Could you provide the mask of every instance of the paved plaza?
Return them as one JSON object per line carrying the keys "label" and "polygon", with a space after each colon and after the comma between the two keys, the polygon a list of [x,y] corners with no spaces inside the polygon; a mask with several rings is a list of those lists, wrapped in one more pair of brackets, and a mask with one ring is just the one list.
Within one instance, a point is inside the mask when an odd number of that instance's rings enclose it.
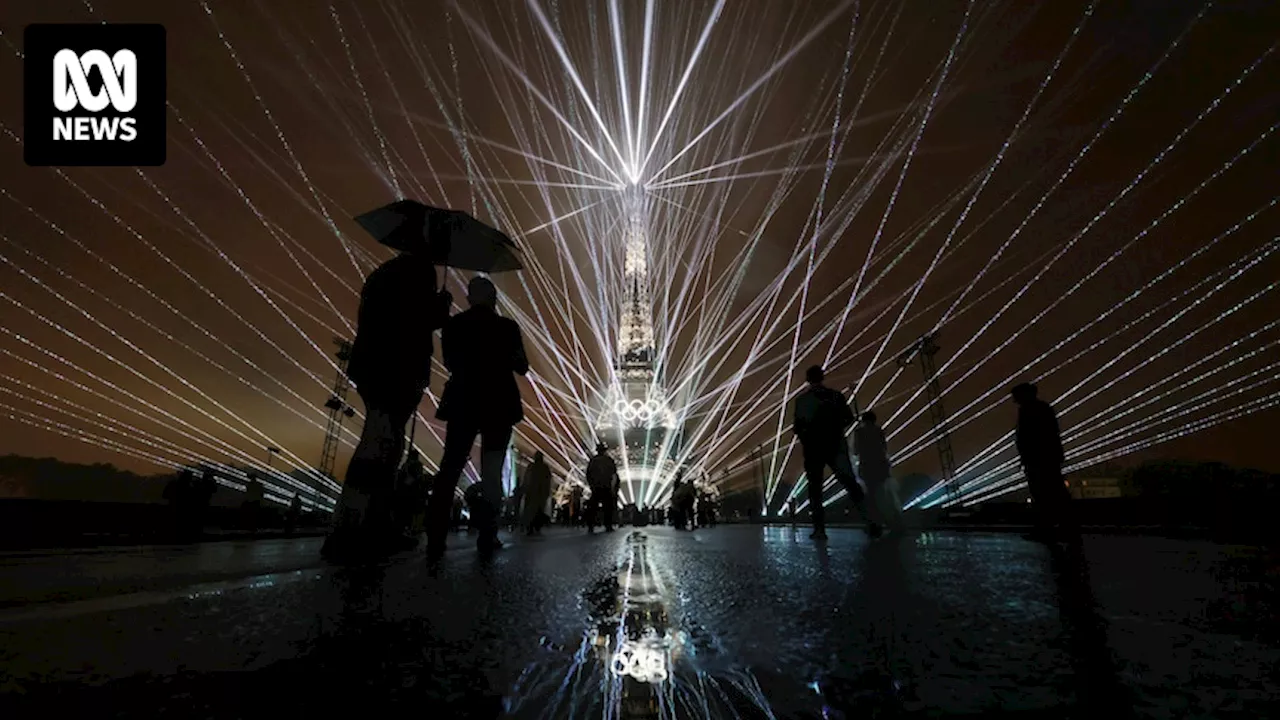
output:
{"label": "paved plaza", "polygon": [[1275,555],[1267,550],[1149,537],[1086,536],[1082,552],[1049,549],[1012,534],[944,531],[870,541],[860,529],[835,529],[825,544],[812,543],[804,529],[726,526],[688,533],[647,527],[591,536],[558,528],[543,538],[517,539],[493,559],[481,558],[463,535],[438,565],[409,552],[377,568],[342,569],[318,562],[319,538],[0,555],[0,716],[17,717],[290,717],[317,713],[428,714],[433,717],[740,717],[1265,717],[1280,708]]}

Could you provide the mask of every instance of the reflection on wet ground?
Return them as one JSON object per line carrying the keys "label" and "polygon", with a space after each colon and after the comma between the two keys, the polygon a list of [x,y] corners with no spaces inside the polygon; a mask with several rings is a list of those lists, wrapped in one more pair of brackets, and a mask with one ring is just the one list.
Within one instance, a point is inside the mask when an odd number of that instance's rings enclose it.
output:
{"label": "reflection on wet ground", "polygon": [[[574,718],[1096,717],[1279,717],[1276,554],[1265,550],[1153,538],[1089,537],[1082,552],[1047,549],[1012,535],[943,532],[871,542],[858,530],[837,531],[819,546],[785,528],[722,527],[689,534],[658,528],[589,537],[562,531],[514,544],[489,561],[462,547],[436,566],[411,553],[375,569],[352,570],[300,565],[303,549],[162,550],[148,577],[146,553],[21,560],[21,574],[42,577],[38,598],[60,597],[59,572],[81,600],[56,604],[43,599],[0,612],[0,717],[272,717],[306,715]],[[232,579],[208,571],[211,551],[243,563],[249,575]],[[100,577],[119,580],[89,597],[77,572],[87,566]]]}
{"label": "reflection on wet ground", "polygon": [[714,648],[698,647],[678,616],[673,618],[671,608],[677,597],[670,572],[664,573],[652,553],[645,532],[629,533],[617,569],[591,583],[582,596],[590,619],[576,650],[566,665],[563,659],[542,660],[526,667],[507,702],[507,713],[513,717],[578,717],[637,718],[708,717],[769,718],[775,717],[750,671],[700,662]]}

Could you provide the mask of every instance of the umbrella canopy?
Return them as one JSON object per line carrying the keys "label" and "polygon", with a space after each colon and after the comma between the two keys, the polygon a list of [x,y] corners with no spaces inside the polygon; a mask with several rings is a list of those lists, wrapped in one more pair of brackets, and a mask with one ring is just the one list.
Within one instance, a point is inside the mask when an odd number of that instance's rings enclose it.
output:
{"label": "umbrella canopy", "polygon": [[356,221],[380,243],[397,250],[408,252],[429,252],[433,263],[437,265],[488,273],[523,270],[515,243],[507,235],[461,211],[431,207],[414,200],[400,200],[355,217]]}

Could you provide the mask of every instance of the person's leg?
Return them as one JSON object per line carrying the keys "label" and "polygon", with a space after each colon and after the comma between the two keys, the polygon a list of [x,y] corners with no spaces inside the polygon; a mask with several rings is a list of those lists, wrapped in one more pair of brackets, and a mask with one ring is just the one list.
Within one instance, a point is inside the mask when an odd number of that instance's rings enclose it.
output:
{"label": "person's leg", "polygon": [[386,409],[387,416],[384,435],[378,438],[378,454],[380,463],[371,479],[370,488],[370,504],[365,524],[371,537],[387,540],[399,534],[396,519],[397,478],[407,442],[405,433],[408,422],[421,400],[423,394],[414,392],[395,393]]}
{"label": "person's leg", "polygon": [[486,500],[500,513],[504,507],[503,500],[502,473],[513,430],[510,425],[496,428],[485,428],[481,433],[481,484]]}
{"label": "person's leg", "polygon": [[465,423],[456,421],[448,423],[440,469],[434,479],[428,507],[427,519],[429,548],[435,550],[443,550],[449,527],[449,518],[454,508],[455,489],[465,467],[478,432],[476,428]]}
{"label": "person's leg", "polygon": [[1055,525],[1060,539],[1071,541],[1079,538],[1079,527],[1078,520],[1075,516],[1070,493],[1066,486],[1064,477],[1059,468],[1053,467],[1047,473],[1049,485],[1046,489],[1046,493],[1051,499],[1052,512],[1050,516]]}
{"label": "person's leg", "polygon": [[608,532],[612,532],[615,524],[616,506],[616,501],[611,501],[607,499],[605,501],[605,518],[604,516],[605,530]]}
{"label": "person's leg", "polygon": [[1056,523],[1054,518],[1056,499],[1051,478],[1047,478],[1042,468],[1025,468],[1025,474],[1032,501],[1034,530],[1032,535],[1035,539],[1044,540],[1050,540],[1054,537]]}
{"label": "person's leg", "polygon": [[868,524],[868,533],[874,537],[879,535],[882,531],[877,513],[869,509],[866,495],[858,481],[852,465],[852,461],[847,447],[842,441],[833,448],[830,463],[837,478],[845,489],[852,503]]}
{"label": "person's leg", "polygon": [[360,529],[364,521],[370,500],[369,485],[376,483],[370,479],[376,477],[381,463],[380,456],[379,439],[389,431],[390,419],[384,409],[377,404],[373,397],[365,397],[366,415],[360,438],[348,466],[337,510],[334,515],[333,533],[325,544],[325,554],[337,550],[337,545],[346,546]]}
{"label": "person's leg", "polygon": [[500,547],[497,535],[506,506],[503,499],[502,473],[513,430],[510,425],[496,428],[485,428],[481,434],[481,486],[486,501],[493,514],[482,530],[479,543],[487,548]]}
{"label": "person's leg", "polygon": [[825,509],[823,503],[823,486],[825,482],[826,468],[826,461],[816,452],[808,448],[804,448],[804,467],[814,535],[818,537],[825,536]]}

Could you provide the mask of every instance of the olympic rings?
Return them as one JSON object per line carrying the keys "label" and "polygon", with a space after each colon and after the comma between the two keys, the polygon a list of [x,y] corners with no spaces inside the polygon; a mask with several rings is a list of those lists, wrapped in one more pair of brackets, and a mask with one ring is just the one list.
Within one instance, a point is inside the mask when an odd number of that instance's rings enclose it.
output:
{"label": "olympic rings", "polygon": [[647,424],[664,416],[664,408],[662,403],[653,399],[644,400],[634,399],[629,401],[623,400],[615,401],[613,409],[615,414],[626,424],[640,423]]}
{"label": "olympic rings", "polygon": [[644,646],[636,646],[627,641],[613,657],[610,663],[610,670],[617,676],[630,676],[641,682],[652,683],[665,681],[668,677],[666,657],[662,650]]}

